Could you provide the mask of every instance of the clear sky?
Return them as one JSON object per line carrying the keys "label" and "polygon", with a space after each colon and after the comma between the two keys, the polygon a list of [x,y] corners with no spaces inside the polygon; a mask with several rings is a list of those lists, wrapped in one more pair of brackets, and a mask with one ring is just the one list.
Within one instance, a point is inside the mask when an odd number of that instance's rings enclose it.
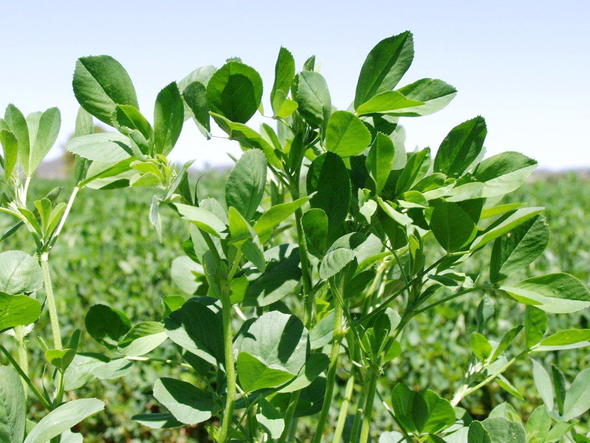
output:
{"label": "clear sky", "polygon": [[[130,73],[138,93],[142,112],[151,117],[155,95],[164,86],[202,65],[222,65],[227,57],[238,56],[260,72],[265,82],[265,97],[267,104],[276,56],[281,45],[291,49],[300,67],[307,56],[316,54],[337,108],[346,108],[352,100],[358,73],[367,52],[381,39],[408,29],[415,33],[415,62],[399,86],[423,77],[438,77],[457,87],[459,94],[447,108],[431,116],[402,121],[407,131],[407,148],[429,146],[436,148],[452,126],[481,113],[488,123],[487,151],[493,153],[515,149],[537,159],[543,168],[590,167],[590,0],[436,1],[319,1],[153,1],[149,0],[55,1],[0,0],[0,108],[13,102],[26,113],[57,105],[62,111],[61,145],[73,130],[77,105],[70,86],[76,57],[108,53],[120,61]],[[197,165],[231,163],[225,152],[240,152],[233,143],[220,140],[206,141],[188,121],[172,158],[179,160],[197,159]]]}

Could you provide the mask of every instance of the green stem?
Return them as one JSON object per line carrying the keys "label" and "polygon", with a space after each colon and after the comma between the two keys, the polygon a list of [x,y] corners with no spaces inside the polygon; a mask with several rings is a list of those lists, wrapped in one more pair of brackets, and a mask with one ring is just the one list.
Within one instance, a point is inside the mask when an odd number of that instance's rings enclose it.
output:
{"label": "green stem", "polygon": [[504,372],[522,356],[528,353],[524,351],[514,357],[499,369],[486,378],[481,382],[474,386],[470,388],[467,387],[467,385],[463,385],[457,392],[451,401],[451,405],[455,407],[466,397],[474,392],[475,392],[492,381],[497,377]]}
{"label": "green stem", "polygon": [[356,408],[355,415],[352,426],[350,440],[351,442],[356,441],[360,438],[360,432],[361,428],[362,418],[364,414],[364,407],[366,403],[366,399],[368,395],[368,391],[365,389],[361,389],[361,395],[359,396]]}
{"label": "green stem", "polygon": [[365,406],[364,415],[359,442],[361,443],[365,443],[368,441],[370,430],[371,418],[375,395],[377,382],[379,374],[379,367],[375,365],[370,369],[369,380],[369,384],[367,397]]}
{"label": "green stem", "polygon": [[285,416],[285,427],[283,432],[279,440],[279,443],[286,443],[288,437],[291,433],[294,421],[294,417],[295,411],[299,400],[300,394],[300,390],[295,392],[291,393],[289,402]]}
{"label": "green stem", "polygon": [[53,289],[48,259],[48,252],[41,253],[40,262],[43,273],[44,284],[46,295],[46,299],[50,320],[54,344],[54,348],[58,350],[62,350],[61,334]]}
{"label": "green stem", "polygon": [[230,436],[230,428],[232,420],[234,404],[237,390],[233,346],[233,335],[231,323],[231,315],[232,309],[229,292],[228,294],[226,290],[222,297],[222,313],[224,341],[225,368],[227,383],[226,401],[223,416],[221,428],[218,441],[224,443],[228,441]]}
{"label": "green stem", "polygon": [[[302,280],[304,300],[304,323],[309,330],[313,324],[313,319],[314,303],[312,287],[311,267],[305,234],[303,228],[302,221],[303,213],[300,208],[295,211],[295,215],[297,236],[297,241],[299,246],[302,275]],[[297,200],[299,197],[299,174],[293,180],[290,187],[291,196],[293,200]]]}
{"label": "green stem", "polygon": [[336,428],[334,434],[333,443],[341,443],[342,435],[348,414],[349,405],[351,400],[354,387],[355,378],[353,374],[348,380],[346,385],[344,398],[341,405],[340,411],[337,422]]}
{"label": "green stem", "polygon": [[313,441],[313,443],[320,443],[322,440],[323,432],[325,428],[331,405],[333,394],[340,351],[340,343],[342,339],[343,306],[338,302],[338,298],[335,295],[335,315],[334,324],[333,341],[331,350],[329,367],[327,375],[327,381],[323,404],[315,434]]}
{"label": "green stem", "polygon": [[45,396],[41,392],[33,383],[29,377],[20,366],[16,360],[12,357],[5,347],[0,344],[0,350],[5,356],[20,376],[25,382],[43,405],[49,410],[51,410],[51,404]]}
{"label": "green stem", "polygon": [[54,232],[52,236],[53,242],[57,239],[61,232],[64,226],[80,188],[77,186],[74,187],[66,205],[66,207],[58,225]]}
{"label": "green stem", "polygon": [[[14,332],[15,338],[17,342],[17,356],[18,362],[23,371],[27,374],[29,373],[28,356],[26,345],[24,339],[25,335],[24,330],[24,326],[14,326]],[[23,379],[23,387],[25,390],[25,397],[26,399],[27,384]]]}

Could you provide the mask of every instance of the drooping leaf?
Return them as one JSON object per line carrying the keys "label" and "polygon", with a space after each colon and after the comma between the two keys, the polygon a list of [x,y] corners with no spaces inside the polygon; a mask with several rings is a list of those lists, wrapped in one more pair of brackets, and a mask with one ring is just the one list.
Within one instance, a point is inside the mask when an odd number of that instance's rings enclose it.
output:
{"label": "drooping leaf", "polygon": [[207,86],[207,99],[211,110],[224,116],[233,122],[245,123],[254,115],[260,104],[263,90],[262,81],[259,74],[251,67],[236,61],[230,61],[216,71],[210,79]]}
{"label": "drooping leaf", "polygon": [[197,424],[207,420],[212,416],[212,411],[213,403],[211,398],[208,394],[189,383],[171,378],[160,378],[154,383],[153,392],[154,397],[164,406],[168,409],[175,419],[183,423],[191,425]]}
{"label": "drooping leaf", "polygon": [[565,273],[555,273],[529,278],[517,284],[508,286],[503,286],[500,288],[519,302],[531,305],[550,313],[570,313],[575,312],[590,306],[590,292],[586,286],[579,280],[575,277]]}
{"label": "drooping leaf", "polygon": [[248,220],[252,220],[255,213],[262,199],[266,182],[267,174],[266,160],[263,152],[259,150],[250,150],[243,154],[230,173],[225,188],[226,202],[228,207],[233,206]]}
{"label": "drooping leaf", "polygon": [[206,137],[210,137],[210,123],[209,106],[207,100],[206,86],[200,82],[194,81],[187,86],[182,93],[184,100],[191,112],[199,129],[203,132]]}
{"label": "drooping leaf", "polygon": [[531,359],[533,368],[532,369],[532,373],[535,386],[541,397],[544,403],[550,411],[554,406],[554,390],[551,378],[546,370],[537,360]]}
{"label": "drooping leaf", "polygon": [[362,121],[353,114],[345,111],[336,111],[329,117],[326,134],[326,147],[327,151],[335,153],[342,157],[347,157],[359,154],[367,148],[371,140],[371,135],[369,131]]}
{"label": "drooping leaf", "polygon": [[63,404],[50,412],[37,423],[29,433],[23,443],[33,443],[46,442],[68,430],[86,418],[99,412],[104,409],[104,403],[97,399],[91,398],[89,399],[81,399],[73,400]]}
{"label": "drooping leaf", "polygon": [[354,104],[356,109],[377,94],[392,90],[397,84],[410,66],[414,57],[413,37],[409,30],[400,34],[385,39],[378,43],[370,52],[364,62],[357,83]]}
{"label": "drooping leaf", "polygon": [[127,72],[119,62],[108,55],[83,57],[77,60],[73,80],[73,87],[76,98],[82,107],[88,112],[105,123],[112,125],[112,117],[117,105],[131,105],[139,109],[135,89]]}

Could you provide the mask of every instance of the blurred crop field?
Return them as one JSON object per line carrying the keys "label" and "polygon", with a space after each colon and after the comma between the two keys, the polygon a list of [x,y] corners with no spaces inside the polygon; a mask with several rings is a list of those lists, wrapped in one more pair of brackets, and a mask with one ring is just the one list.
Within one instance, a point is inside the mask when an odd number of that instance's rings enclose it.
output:
{"label": "blurred crop field", "polygon": [[[154,320],[154,311],[163,316],[162,296],[180,293],[170,275],[171,261],[184,253],[179,247],[187,232],[177,218],[164,216],[161,242],[148,219],[150,194],[140,188],[108,191],[85,190],[76,203],[66,229],[53,254],[53,270],[58,306],[67,336],[75,327],[84,330],[84,314],[91,305],[105,303],[125,311],[133,321]],[[573,274],[590,286],[590,178],[575,173],[537,175],[510,199],[532,205],[545,206],[552,236],[544,257],[536,262],[534,268],[522,270],[523,276],[561,270]],[[466,330],[482,297],[476,294],[438,307],[432,314],[419,316],[405,337],[413,351],[412,358],[390,365],[387,376],[393,381],[401,378],[411,385],[422,388],[436,386],[440,393],[449,395],[460,384],[462,363],[469,359],[469,336]],[[198,441],[199,428],[162,431],[149,430],[132,421],[132,415],[145,412],[146,403],[157,413],[157,406],[151,397],[151,388],[155,379],[162,376],[182,376],[183,369],[166,364],[166,356],[177,351],[170,345],[149,354],[150,364],[135,364],[125,376],[112,380],[90,382],[77,392],[79,396],[103,398],[107,404],[106,411],[85,421],[80,430],[105,442]],[[526,417],[541,401],[532,383],[529,363],[521,362],[510,369],[507,376],[527,399],[515,400],[493,383],[465,402],[473,417],[484,416],[501,401],[508,401]],[[559,359],[559,365],[569,379],[590,365],[590,353],[586,347],[576,350],[539,354],[538,358],[549,364]],[[498,338],[524,314],[519,304],[488,302],[497,310],[491,328]],[[218,197],[222,196],[225,178],[224,172],[202,173],[199,183],[199,195]],[[589,328],[590,312],[586,310],[581,313],[551,317],[552,321],[561,322],[563,328]],[[4,243],[7,249],[20,249],[33,253],[25,232],[19,232]],[[33,195],[40,195],[57,186],[71,186],[64,182],[45,180],[38,183]],[[85,333],[82,348],[86,353],[102,349]],[[470,265],[487,269],[491,248]],[[48,319],[43,317],[35,336],[49,335]],[[2,215],[0,227],[7,228],[11,220]],[[375,419],[385,425],[390,419],[384,416]],[[33,369],[35,360],[42,362],[40,355],[31,358]]]}

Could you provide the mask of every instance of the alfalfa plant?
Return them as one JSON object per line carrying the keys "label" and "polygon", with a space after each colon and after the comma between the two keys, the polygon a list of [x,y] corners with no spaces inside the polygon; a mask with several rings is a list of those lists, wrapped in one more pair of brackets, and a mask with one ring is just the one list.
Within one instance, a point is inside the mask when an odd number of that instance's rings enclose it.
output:
{"label": "alfalfa plant", "polygon": [[[515,397],[524,397],[505,375],[512,365],[544,352],[589,345],[590,330],[574,329],[548,332],[547,314],[566,314],[590,307],[590,293],[577,278],[561,272],[521,280],[519,273],[543,253],[549,233],[541,210],[501,200],[520,187],[532,172],[537,162],[513,151],[482,159],[487,128],[480,116],[453,127],[433,156],[428,148],[406,153],[401,118],[427,115],[447,106],[457,91],[441,80],[427,78],[396,88],[413,60],[413,39],[409,31],[380,41],[371,51],[361,69],[353,102],[348,110],[334,110],[326,82],[310,57],[298,73],[290,51],[280,49],[270,97],[272,116],[257,130],[245,124],[262,109],[263,81],[254,69],[233,58],[220,68],[202,67],[178,83],[172,82],[157,96],[152,125],[140,112],[132,82],[123,67],[108,55],[79,59],[74,76],[74,93],[84,109],[119,132],[87,135],[71,140],[67,149],[84,159],[79,179],[93,178],[92,187],[150,186],[156,189],[149,218],[160,232],[160,208],[165,205],[188,222],[189,236],[181,245],[186,255],[173,262],[173,274],[184,294],[164,294],[165,319],[132,325],[125,313],[100,304],[91,308],[86,317],[86,330],[106,348],[112,362],[150,361],[145,355],[169,339],[179,351],[165,362],[187,370],[182,380],[163,376],[153,386],[153,395],[167,412],[135,416],[144,425],[159,428],[206,423],[210,437],[218,441],[297,441],[302,439],[358,442],[441,441],[584,441],[575,420],[590,408],[588,370],[580,372],[570,386],[556,366],[549,372],[533,360],[533,376],[544,402],[525,425],[507,404],[501,404],[486,419],[475,420],[460,406],[466,397],[493,382]],[[432,315],[439,305],[470,296],[481,300],[470,333],[471,358],[461,383],[448,400],[425,386],[411,388],[396,369],[413,354],[406,335],[416,316]],[[167,159],[188,116],[209,137],[213,122],[246,151],[228,176],[224,201],[200,197],[186,167],[175,169]],[[487,326],[491,313],[484,296],[522,305],[521,320],[499,337],[490,336]],[[492,246],[490,271],[465,272],[473,257]],[[391,418],[384,428],[374,425],[378,411]],[[69,368],[89,367],[77,356]]]}

